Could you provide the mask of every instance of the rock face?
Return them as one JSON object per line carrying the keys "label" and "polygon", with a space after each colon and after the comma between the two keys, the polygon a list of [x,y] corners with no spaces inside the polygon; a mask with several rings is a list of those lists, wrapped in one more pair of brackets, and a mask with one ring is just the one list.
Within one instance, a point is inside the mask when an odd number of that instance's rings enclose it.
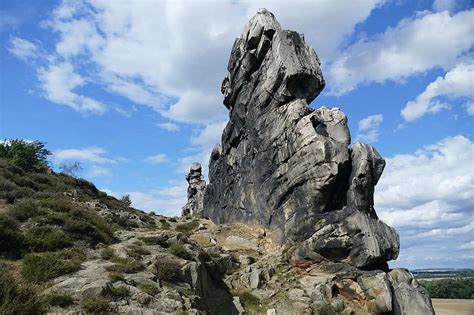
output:
{"label": "rock face", "polygon": [[187,196],[188,200],[186,204],[182,209],[182,216],[191,215],[202,215],[203,211],[203,200],[206,183],[202,175],[202,168],[200,163],[193,163],[187,176],[186,175],[186,179],[189,185],[187,192]]}
{"label": "rock face", "polygon": [[228,74],[221,85],[225,106],[230,110],[230,119],[222,135],[222,144],[215,147],[210,158],[209,180],[204,197],[204,214],[217,223],[256,223],[279,232],[280,240],[298,245],[294,255],[299,259],[316,261],[327,260],[348,263],[357,267],[371,268],[375,267],[384,268],[388,260],[397,258],[399,249],[399,239],[396,231],[379,220],[373,207],[374,188],[384,169],[385,162],[373,147],[358,143],[349,148],[350,135],[345,114],[337,108],[321,108],[313,111],[308,105],[324,88],[325,82],[321,72],[319,59],[313,49],[306,45],[303,35],[293,31],[282,30],[272,13],[262,8],[248,23],[240,36],[234,43],[228,65]]}

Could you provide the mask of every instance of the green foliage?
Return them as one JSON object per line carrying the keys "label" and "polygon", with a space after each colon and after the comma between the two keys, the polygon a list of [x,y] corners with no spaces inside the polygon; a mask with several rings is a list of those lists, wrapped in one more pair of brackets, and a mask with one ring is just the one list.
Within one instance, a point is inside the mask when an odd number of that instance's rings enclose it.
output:
{"label": "green foliage", "polygon": [[130,295],[130,291],[127,287],[123,286],[117,286],[110,283],[109,282],[103,290],[101,294],[105,297],[115,300],[119,299],[124,298]]}
{"label": "green foliage", "polygon": [[145,244],[150,245],[159,245],[162,247],[166,248],[169,246],[167,241],[169,240],[165,237],[161,235],[157,235],[159,236],[153,236],[141,237],[140,240],[142,240]]}
{"label": "green foliage", "polygon": [[160,289],[157,285],[147,284],[139,284],[138,287],[141,291],[150,295],[151,296],[155,296],[162,291]]}
{"label": "green foliage", "polygon": [[110,272],[109,273],[109,277],[112,282],[123,281],[125,280],[123,273],[114,271]]}
{"label": "green foliage", "polygon": [[62,163],[59,167],[62,173],[66,174],[70,176],[75,177],[77,173],[78,172],[82,170],[82,167],[80,163],[76,161],[74,162],[66,163]]}
{"label": "green foliage", "polygon": [[76,253],[71,250],[63,250],[56,252],[47,252],[39,254],[28,254],[24,257],[23,262],[22,275],[27,281],[35,283],[41,283],[60,276],[66,274],[74,272],[80,269],[82,259],[81,255]]}
{"label": "green foliage", "polygon": [[109,247],[105,248],[101,251],[101,257],[106,260],[109,260],[115,257],[115,252],[113,248]]}
{"label": "green foliage", "polygon": [[24,238],[23,237],[19,230],[19,227],[16,221],[9,217],[3,214],[0,214],[0,256],[7,258],[19,258],[23,249],[25,246]]}
{"label": "green foliage", "polygon": [[178,257],[188,260],[192,260],[193,258],[193,257],[186,249],[183,245],[176,243],[174,244],[172,244],[169,249],[170,253]]}
{"label": "green foliage", "polygon": [[180,224],[178,224],[175,228],[176,231],[181,232],[186,235],[188,236],[192,234],[192,233],[199,225],[199,221],[197,220],[192,220],[192,221]]}
{"label": "green foliage", "polygon": [[102,297],[97,297],[95,298],[89,298],[82,301],[81,306],[82,310],[88,313],[97,314],[104,313],[108,313],[111,309],[110,305],[110,301]]}
{"label": "green foliage", "polygon": [[26,241],[29,246],[30,250],[35,252],[50,251],[55,251],[59,249],[63,249],[69,247],[73,245],[68,235],[65,234],[65,232],[58,228],[54,228],[50,226],[34,226],[25,231],[25,237]]}
{"label": "green foliage", "polygon": [[170,229],[171,225],[170,224],[166,219],[163,218],[159,220],[161,224],[161,229],[166,230]]}
{"label": "green foliage", "polygon": [[144,265],[140,262],[129,258],[114,257],[110,260],[115,263],[114,264],[106,267],[106,270],[110,272],[129,273],[136,273],[145,269]]}
{"label": "green foliage", "polygon": [[29,142],[19,139],[12,139],[0,143],[0,158],[7,159],[15,165],[26,171],[40,171],[48,168],[47,156],[51,154],[51,152],[44,148],[45,144],[39,141]]}
{"label": "green foliage", "polygon": [[427,290],[432,298],[462,299],[474,299],[474,278],[456,278],[454,279],[450,278],[448,279],[431,280],[429,281],[423,280],[419,281],[422,286]]}
{"label": "green foliage", "polygon": [[260,299],[249,292],[245,291],[238,294],[241,303],[245,309],[245,310],[250,311],[263,311],[263,307],[262,307]]}
{"label": "green foliage", "polygon": [[129,194],[127,194],[123,196],[120,199],[120,201],[124,203],[127,206],[131,206],[132,202]]}
{"label": "green foliage", "polygon": [[169,258],[158,258],[155,263],[155,273],[160,280],[170,282],[176,282],[181,280],[181,264],[177,261],[173,259]]}
{"label": "green foliage", "polygon": [[141,259],[143,255],[150,255],[151,253],[150,251],[146,249],[141,246],[135,245],[130,245],[127,250],[127,255],[135,259]]}
{"label": "green foliage", "polygon": [[42,314],[46,311],[43,300],[36,292],[32,286],[17,282],[7,271],[8,270],[8,266],[0,262],[0,314]]}
{"label": "green foliage", "polygon": [[43,213],[39,209],[38,204],[36,201],[30,198],[25,198],[18,201],[13,205],[9,209],[8,213],[14,218],[21,222],[23,222],[29,219],[37,216]]}
{"label": "green foliage", "polygon": [[74,304],[74,300],[71,294],[63,292],[53,292],[46,296],[46,303],[50,306],[56,306],[64,308]]}

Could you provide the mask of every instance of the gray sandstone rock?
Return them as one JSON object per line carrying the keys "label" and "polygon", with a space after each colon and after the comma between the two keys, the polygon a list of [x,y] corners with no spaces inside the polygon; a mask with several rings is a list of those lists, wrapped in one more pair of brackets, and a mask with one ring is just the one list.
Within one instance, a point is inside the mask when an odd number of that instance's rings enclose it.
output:
{"label": "gray sandstone rock", "polygon": [[187,196],[188,200],[186,204],[182,209],[182,216],[191,215],[196,215],[200,216],[203,212],[203,200],[206,183],[202,175],[202,169],[201,164],[196,162],[191,165],[190,171],[186,177],[188,184]]}
{"label": "gray sandstone rock", "polygon": [[241,35],[235,41],[228,64],[228,73],[222,85],[225,106],[229,109],[230,118],[222,136],[222,143],[216,146],[211,155],[209,165],[209,183],[206,187],[204,197],[204,214],[217,223],[249,222],[272,228],[279,233],[281,242],[296,243],[298,257],[315,261],[328,260],[346,262],[358,267],[386,268],[386,261],[398,257],[399,239],[395,230],[377,219],[373,205],[374,188],[386,164],[374,148],[365,144],[356,144],[351,148],[347,147],[351,141],[346,117],[340,109],[324,107],[314,110],[307,105],[322,91],[325,84],[320,67],[320,62],[314,50],[306,45],[303,36],[295,32],[283,30],[272,14],[263,8],[249,21]]}

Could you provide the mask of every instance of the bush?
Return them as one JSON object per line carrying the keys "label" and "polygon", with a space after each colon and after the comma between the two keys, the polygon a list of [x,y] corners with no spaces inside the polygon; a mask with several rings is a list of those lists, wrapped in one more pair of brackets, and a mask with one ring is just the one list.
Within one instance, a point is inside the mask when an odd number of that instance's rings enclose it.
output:
{"label": "bush", "polygon": [[168,238],[161,235],[157,235],[159,236],[155,236],[141,237],[140,240],[142,240],[145,244],[150,245],[159,245],[162,247],[167,248],[168,246]]}
{"label": "bush", "polygon": [[109,277],[112,282],[123,281],[125,280],[123,273],[119,272],[111,271],[113,272],[109,272]]}
{"label": "bush", "polygon": [[10,207],[8,212],[11,216],[20,221],[23,222],[27,220],[40,214],[41,214],[40,210],[38,208],[38,203],[33,200],[29,198],[25,198],[25,199],[18,200],[15,204]]}
{"label": "bush", "polygon": [[158,286],[150,284],[139,284],[138,287],[141,291],[150,295],[151,296],[155,296],[162,291],[160,289]]}
{"label": "bush", "polygon": [[113,248],[109,247],[105,248],[101,251],[101,257],[106,260],[109,260],[115,257],[115,252]]}
{"label": "bush", "polygon": [[96,297],[98,298],[91,298],[83,300],[81,304],[81,308],[86,312],[95,314],[100,313],[107,313],[111,310],[110,305],[110,301],[105,299],[101,297]]}
{"label": "bush", "polygon": [[116,286],[112,284],[108,283],[104,289],[103,288],[102,295],[105,297],[115,300],[119,299],[124,298],[130,295],[130,291],[127,287],[123,286]]}
{"label": "bush", "polygon": [[31,250],[36,252],[41,251],[55,251],[59,249],[63,249],[69,247],[73,245],[68,235],[67,235],[61,230],[57,228],[53,229],[52,227],[48,226],[35,226],[28,229],[25,233],[25,239]]}
{"label": "bush", "polygon": [[145,269],[144,265],[141,263],[133,259],[117,257],[114,257],[110,260],[116,264],[109,266],[106,267],[106,270],[110,272],[129,273],[136,273]]}
{"label": "bush", "polygon": [[186,249],[183,245],[175,243],[176,244],[172,244],[169,249],[170,253],[178,257],[188,260],[192,260],[193,258],[193,257]]}
{"label": "bush", "polygon": [[13,139],[11,140],[7,140],[0,144],[0,157],[8,160],[15,165],[27,171],[38,171],[46,169],[48,166],[47,157],[52,153],[44,148],[45,144],[38,141],[30,142],[19,139]]}
{"label": "bush", "polygon": [[46,311],[44,303],[42,299],[31,286],[19,283],[7,272],[8,266],[0,262],[0,314],[42,314]]}
{"label": "bush", "polygon": [[167,220],[162,218],[162,219],[159,220],[161,224],[161,229],[166,230],[170,229],[171,225],[170,224]]}
{"label": "bush", "polygon": [[56,252],[47,252],[39,254],[27,254],[24,258],[22,272],[24,278],[29,282],[38,283],[44,282],[62,275],[74,272],[80,269],[82,257],[70,250],[63,250]]}
{"label": "bush", "polygon": [[457,279],[447,278],[449,279],[444,279],[425,281],[421,280],[420,283],[428,292],[432,298],[462,299],[474,299],[474,278],[455,278]]}
{"label": "bush", "polygon": [[191,235],[195,228],[196,229],[199,225],[199,221],[197,220],[192,220],[192,221],[180,224],[177,225],[175,229],[176,231],[181,232],[186,235],[188,236]]}
{"label": "bush", "polygon": [[259,311],[263,311],[263,309],[261,305],[260,299],[249,292],[245,291],[241,293],[240,292],[239,297],[240,301],[246,310]]}
{"label": "bush", "polygon": [[181,280],[181,264],[177,261],[173,259],[167,258],[158,258],[155,263],[155,273],[160,280],[170,282],[176,282]]}
{"label": "bush", "polygon": [[0,256],[7,258],[19,258],[23,249],[25,245],[24,239],[19,231],[19,227],[16,221],[6,215],[0,214]]}
{"label": "bush", "polygon": [[135,245],[130,245],[127,250],[127,255],[135,259],[141,259],[143,255],[150,255],[151,253],[150,251],[146,249],[141,246]]}
{"label": "bush", "polygon": [[64,308],[69,306],[73,304],[74,300],[72,296],[68,293],[66,293],[54,292],[46,296],[46,303],[50,306],[56,306]]}

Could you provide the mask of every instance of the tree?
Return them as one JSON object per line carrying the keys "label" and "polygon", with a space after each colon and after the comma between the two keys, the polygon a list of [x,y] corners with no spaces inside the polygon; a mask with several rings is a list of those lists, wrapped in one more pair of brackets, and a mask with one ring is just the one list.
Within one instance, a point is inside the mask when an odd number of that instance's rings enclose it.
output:
{"label": "tree", "polygon": [[128,206],[131,206],[132,202],[129,194],[125,194],[127,195],[122,196],[120,200],[120,201],[124,203]]}
{"label": "tree", "polygon": [[65,163],[61,163],[59,167],[59,168],[61,171],[61,172],[71,176],[76,177],[77,172],[81,171],[82,169],[80,162],[74,161],[76,162]]}
{"label": "tree", "polygon": [[7,159],[15,165],[27,171],[43,171],[48,168],[48,164],[47,157],[52,154],[49,150],[45,149],[45,143],[37,141],[32,142],[19,139],[13,139],[9,140],[6,140],[0,143],[0,158]]}

